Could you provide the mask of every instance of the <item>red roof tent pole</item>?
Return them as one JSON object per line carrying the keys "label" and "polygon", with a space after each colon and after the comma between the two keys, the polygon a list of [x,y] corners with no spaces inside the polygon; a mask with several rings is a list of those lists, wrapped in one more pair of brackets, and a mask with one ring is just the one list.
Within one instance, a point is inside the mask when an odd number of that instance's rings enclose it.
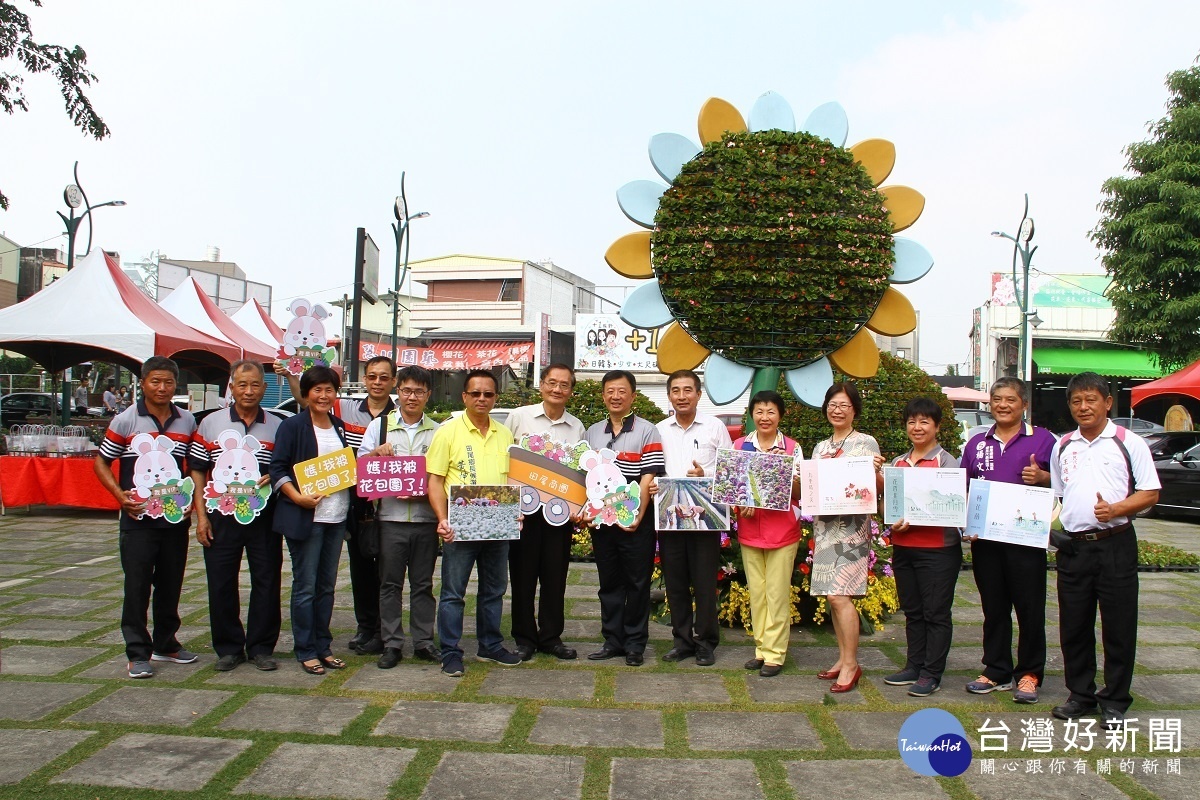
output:
{"label": "red roof tent pole", "polygon": [[105,259],[111,276],[126,306],[155,331],[155,354],[170,357],[184,350],[197,350],[214,354],[229,364],[241,357],[240,348],[216,339],[186,325],[164,310],[148,297],[124,274],[116,260],[105,253]]}
{"label": "red roof tent pole", "polygon": [[1169,394],[1178,394],[1188,396],[1200,401],[1200,360],[1169,375],[1133,388],[1131,392],[1132,397],[1131,404],[1134,408],[1144,400],[1157,396]]}

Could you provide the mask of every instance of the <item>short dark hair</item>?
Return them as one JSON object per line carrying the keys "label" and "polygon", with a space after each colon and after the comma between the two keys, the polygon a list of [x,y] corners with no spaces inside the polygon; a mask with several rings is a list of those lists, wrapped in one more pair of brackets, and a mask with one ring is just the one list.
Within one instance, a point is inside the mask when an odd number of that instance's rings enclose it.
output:
{"label": "short dark hair", "polygon": [[942,419],[942,410],[939,404],[931,398],[922,396],[911,399],[904,408],[902,418],[905,422],[917,416],[923,416],[933,420],[936,426],[940,426]]}
{"label": "short dark hair", "polygon": [[326,366],[313,366],[304,372],[300,378],[300,390],[302,398],[306,397],[313,388],[319,385],[328,383],[334,387],[335,391],[340,389],[340,378],[334,370]]}
{"label": "short dark hair", "polygon": [[821,408],[823,413],[827,413],[829,404],[833,397],[840,393],[846,394],[853,408],[856,419],[861,415],[862,407],[862,401],[861,396],[855,385],[852,382],[846,381],[844,382],[837,382],[830,386],[825,395]]}
{"label": "short dark hair", "polygon": [[609,383],[618,380],[626,380],[629,384],[632,391],[637,392],[636,379],[632,373],[626,370],[612,370],[607,372],[602,376],[601,383],[602,390]]}
{"label": "short dark hair", "polygon": [[761,404],[774,404],[778,410],[782,418],[786,413],[786,405],[782,396],[777,392],[773,390],[760,390],[751,397],[748,408],[752,415],[755,406]]}
{"label": "short dark hair", "polygon": [[701,380],[698,374],[694,371],[690,369],[681,369],[673,372],[668,376],[666,384],[668,392],[669,392],[674,381],[678,379],[689,378],[693,381],[696,389],[699,393],[702,387]]}
{"label": "short dark hair", "polygon": [[265,380],[265,370],[263,366],[260,362],[248,359],[241,359],[232,363],[230,367],[230,382],[232,382],[233,376],[240,371],[245,370],[252,370],[257,371],[259,377]]}
{"label": "short dark hair", "polygon": [[140,370],[140,379],[146,379],[152,371],[157,371],[161,370],[171,372],[176,382],[179,380],[179,369],[177,363],[171,359],[163,356],[152,356],[143,363]]}
{"label": "short dark hair", "polygon": [[1075,392],[1085,392],[1091,390],[1098,391],[1102,398],[1107,398],[1111,396],[1111,389],[1108,380],[1097,373],[1089,371],[1077,374],[1070,379],[1067,385],[1067,396],[1069,400]]}
{"label": "short dark hair", "polygon": [[576,376],[572,367],[564,363],[560,363],[556,362],[548,365],[542,369],[539,382],[543,382],[551,371],[556,370],[566,370],[570,375],[570,381],[572,389],[576,384]]}
{"label": "short dark hair", "polygon": [[385,363],[389,366],[390,372],[394,377],[396,373],[396,364],[389,356],[379,355],[368,360],[364,366],[364,374],[372,365],[380,363]]}
{"label": "short dark hair", "polygon": [[1024,380],[1014,376],[1002,376],[995,381],[991,386],[989,392],[989,396],[993,394],[998,390],[1007,388],[1015,390],[1024,403],[1028,403],[1030,395],[1028,386]]}
{"label": "short dark hair", "polygon": [[463,386],[463,393],[473,378],[488,378],[493,384],[493,390],[498,391],[498,382],[495,376],[490,370],[478,368],[469,371],[466,376]]}
{"label": "short dark hair", "polygon": [[432,376],[429,370],[417,365],[412,365],[402,368],[396,375],[398,386],[408,381],[416,382],[428,389],[432,389]]}

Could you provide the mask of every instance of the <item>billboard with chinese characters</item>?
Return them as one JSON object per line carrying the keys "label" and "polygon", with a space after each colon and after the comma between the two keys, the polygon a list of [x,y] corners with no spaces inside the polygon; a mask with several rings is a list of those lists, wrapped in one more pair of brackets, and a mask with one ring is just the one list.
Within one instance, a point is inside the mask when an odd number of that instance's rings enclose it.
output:
{"label": "billboard with chinese characters", "polygon": [[[1030,308],[1111,308],[1111,303],[1105,295],[1112,278],[1106,275],[1084,274],[1059,275],[1055,276],[1035,273],[1030,276]],[[993,273],[991,279],[992,295],[990,299],[993,305],[1017,305],[1016,291],[1018,287],[1014,285],[1011,274]]]}
{"label": "billboard with chinese characters", "polygon": [[605,371],[615,369],[622,369],[634,372],[658,372],[657,359],[657,347],[660,330],[636,328],[625,323],[615,314],[578,314],[576,318],[575,335],[575,368],[581,370]]}
{"label": "billboard with chinese characters", "polygon": [[[441,371],[467,370],[479,368],[487,369],[502,366],[519,367],[532,362],[535,346],[534,342],[516,342],[506,341],[472,342],[457,341],[440,344],[430,347],[416,347],[398,346],[398,355],[395,359],[400,367],[418,365],[430,370]],[[359,342],[359,359],[364,362],[378,356],[393,357],[390,345],[379,343]]]}

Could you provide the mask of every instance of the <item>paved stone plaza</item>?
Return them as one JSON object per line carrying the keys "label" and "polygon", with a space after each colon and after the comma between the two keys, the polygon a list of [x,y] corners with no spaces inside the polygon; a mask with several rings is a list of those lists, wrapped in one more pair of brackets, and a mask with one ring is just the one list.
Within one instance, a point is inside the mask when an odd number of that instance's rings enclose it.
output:
{"label": "paved stone plaza", "polygon": [[[743,630],[725,628],[715,667],[662,662],[671,641],[669,628],[653,623],[644,667],[584,659],[600,643],[595,569],[590,563],[571,566],[566,639],[582,656],[569,663],[544,655],[513,669],[468,660],[465,678],[448,679],[433,665],[407,660],[391,671],[378,670],[372,658],[345,655],[354,626],[345,557],[334,618],[335,654],[345,656],[351,668],[319,677],[304,674],[290,656],[287,630],[280,642],[281,670],[261,673],[249,665],[218,675],[209,642],[204,571],[199,547],[193,543],[182,601],[184,645],[201,655],[195,665],[156,664],[153,680],[129,681],[118,623],[122,583],[112,515],[35,509],[0,517],[0,797],[131,798],[170,792],[172,797],[501,798],[755,799],[868,797],[911,798],[1193,798],[1200,771],[1200,573],[1142,573],[1136,697],[1137,739],[1122,752],[1099,735],[1090,753],[1068,750],[1061,724],[1022,750],[1024,721],[1050,718],[1050,708],[1064,699],[1051,574],[1050,669],[1040,705],[1015,706],[1007,693],[971,696],[961,687],[979,673],[981,613],[970,572],[960,577],[955,608],[955,644],[941,693],[920,701],[881,680],[903,662],[902,618],[863,640],[860,659],[867,671],[858,691],[834,697],[814,674],[837,658],[831,629],[796,629],[784,674],[767,680],[740,668],[753,651]],[[895,740],[908,715],[930,705],[948,710],[964,725],[976,759],[960,779],[936,779],[916,774],[900,761]],[[1139,521],[1140,536],[1200,553],[1200,528],[1186,522]],[[1007,751],[980,752],[980,727],[1003,724],[1010,729]],[[1150,736],[1152,719],[1180,722],[1181,752]]]}

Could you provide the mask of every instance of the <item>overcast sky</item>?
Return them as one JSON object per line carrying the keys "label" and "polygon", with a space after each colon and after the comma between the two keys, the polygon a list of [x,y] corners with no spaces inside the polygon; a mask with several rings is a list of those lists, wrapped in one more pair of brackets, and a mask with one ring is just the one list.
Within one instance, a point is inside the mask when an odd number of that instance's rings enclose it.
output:
{"label": "overcast sky", "polygon": [[927,246],[937,262],[928,277],[903,289],[921,313],[921,365],[935,374],[969,357],[970,310],[988,297],[988,272],[1010,268],[1011,248],[988,232],[1017,229],[1026,191],[1037,223],[1035,267],[1052,274],[1102,271],[1087,233],[1096,223],[1101,183],[1124,168],[1123,146],[1146,137],[1146,124],[1164,115],[1166,73],[1192,65],[1200,45],[1200,3],[1036,0],[1001,2],[625,2],[225,2],[46,0],[46,8],[29,10],[39,40],[83,46],[100,81],[88,94],[114,134],[98,143],[71,126],[50,77],[27,80],[31,113],[0,117],[0,185],[12,204],[0,217],[0,231],[25,246],[64,243],[57,211],[75,159],[91,202],[124,199],[129,206],[96,211],[97,242],[131,262],[156,249],[173,258],[202,259],[211,244],[256,280],[274,284],[277,319],[290,297],[339,294],[351,284],[355,227],[364,226],[380,246],[383,275],[393,262],[392,203],[405,170],[410,210],[432,213],[412,226],[412,259],[463,253],[553,261],[605,287],[601,294],[620,300],[626,283],[607,268],[602,255],[614,238],[637,228],[619,212],[613,193],[629,180],[656,177],[645,152],[651,134],[676,131],[696,140],[696,113],[707,97],[723,97],[747,114],[757,96],[771,89],[787,98],[800,121],[817,105],[836,99],[849,113],[851,142],[878,137],[895,141],[899,156],[889,183],[911,184],[928,199],[924,216],[905,234]]}

